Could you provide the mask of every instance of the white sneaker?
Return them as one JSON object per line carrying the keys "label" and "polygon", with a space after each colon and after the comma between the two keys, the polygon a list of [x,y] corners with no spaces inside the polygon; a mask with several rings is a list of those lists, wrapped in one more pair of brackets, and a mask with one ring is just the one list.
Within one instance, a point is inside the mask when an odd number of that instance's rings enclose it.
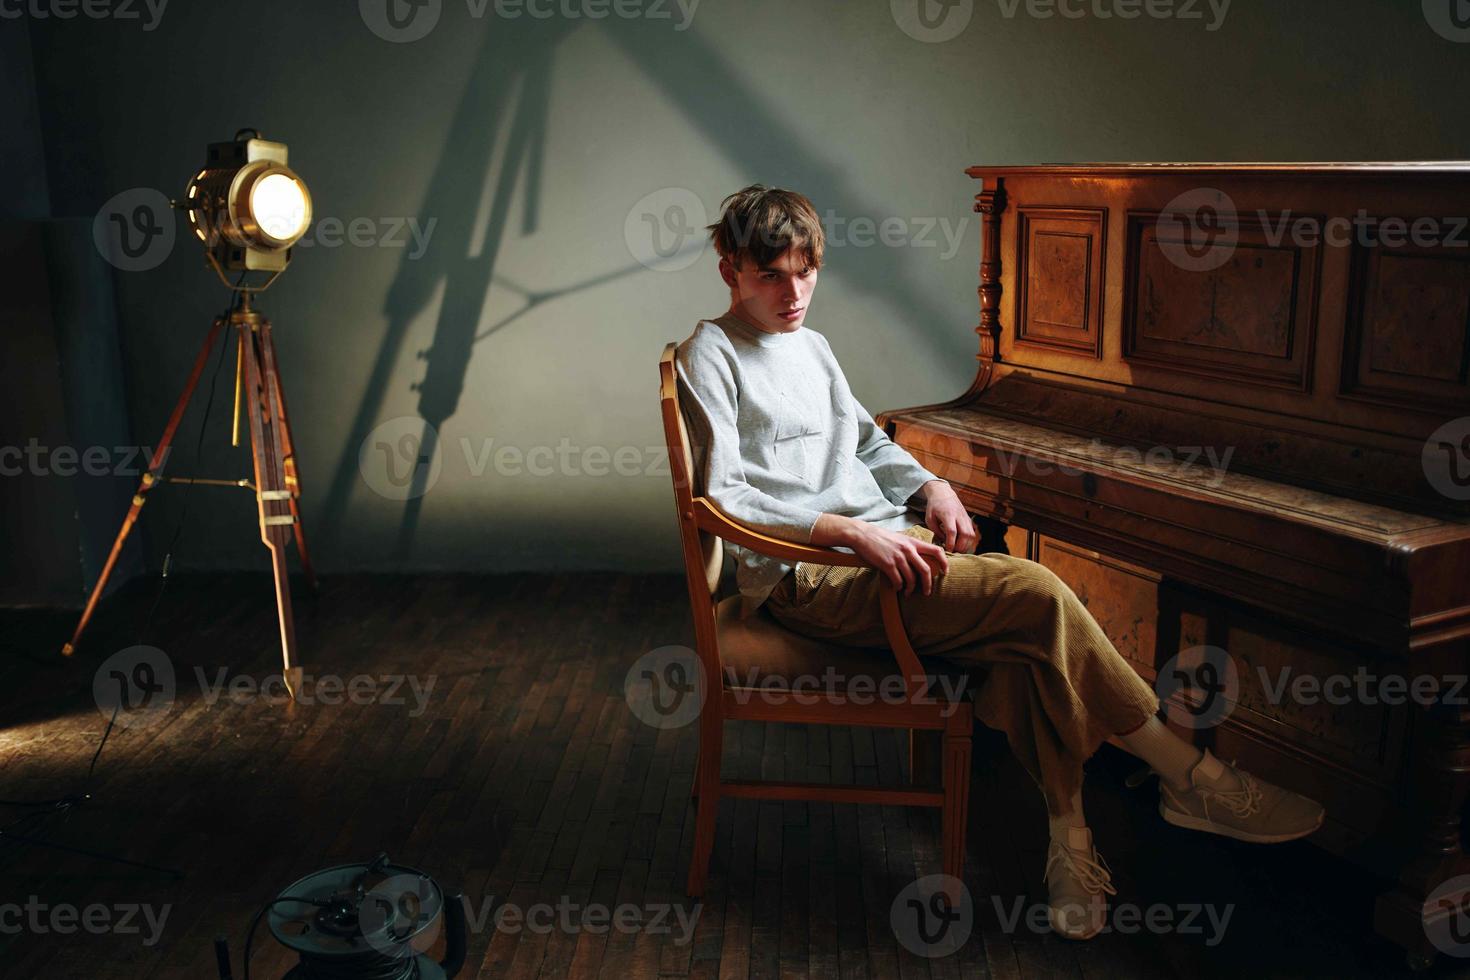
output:
{"label": "white sneaker", "polygon": [[1097,935],[1106,923],[1109,905],[1104,895],[1116,895],[1116,890],[1112,884],[1110,870],[1093,845],[1090,828],[1067,828],[1067,842],[1055,838],[1051,839],[1043,881],[1048,884],[1049,896],[1048,914],[1051,927],[1058,935],[1068,939],[1085,940]]}
{"label": "white sneaker", "polygon": [[[1160,813],[1165,821],[1174,825],[1255,843],[1273,843],[1294,840],[1311,834],[1321,826],[1325,817],[1324,807],[1309,798],[1266,782],[1230,764],[1221,763],[1207,748],[1201,759],[1189,773],[1191,789],[1180,793],[1161,778]],[[1221,784],[1232,789],[1220,789]]]}

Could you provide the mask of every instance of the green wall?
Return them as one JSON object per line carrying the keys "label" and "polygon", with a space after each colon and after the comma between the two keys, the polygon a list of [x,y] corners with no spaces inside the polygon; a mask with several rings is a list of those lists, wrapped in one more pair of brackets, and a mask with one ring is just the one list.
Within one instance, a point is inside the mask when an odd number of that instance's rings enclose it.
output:
{"label": "green wall", "polygon": [[[537,20],[523,6],[442,0],[435,26],[417,41],[386,41],[382,3],[174,3],[138,19],[0,21],[0,30],[30,27],[52,207],[57,216],[92,217],[117,195],[151,188],[177,198],[208,144],[248,125],[284,142],[315,196],[318,233],[357,222],[357,244],[309,246],[260,304],[273,318],[301,454],[308,528],[322,569],[675,569],[679,552],[654,394],[657,353],[727,304],[710,251],[653,262],[648,222],[663,223],[664,245],[749,181],[799,188],[848,227],[889,227],[887,241],[843,232],[824,269],[807,325],[828,336],[858,396],[871,411],[940,400],[963,390],[974,370],[978,236],[967,164],[1106,160],[1401,159],[1470,157],[1470,43],[1436,31],[1418,0],[1236,0],[1222,12],[1205,4],[1134,4],[1175,16],[1100,17],[1130,7],[1127,0],[1046,4],[992,0],[927,7],[929,15],[970,18],[951,40],[917,41],[913,0],[808,3],[701,0],[690,19],[670,0],[556,0],[557,15]],[[227,298],[183,235],[147,268],[115,273],[132,432],[153,443],[211,318]],[[176,560],[188,567],[263,567],[251,500],[241,492],[198,490]],[[224,364],[200,464],[195,464],[196,412],[171,463],[179,473],[244,474],[246,458],[227,446],[231,364]],[[388,456],[407,468],[422,416],[439,431],[437,478],[425,494],[383,479]],[[177,500],[152,503],[145,524],[156,568],[177,514]],[[542,454],[553,473],[537,476],[495,455],[503,447]],[[412,220],[429,238],[422,248],[403,229]]]}

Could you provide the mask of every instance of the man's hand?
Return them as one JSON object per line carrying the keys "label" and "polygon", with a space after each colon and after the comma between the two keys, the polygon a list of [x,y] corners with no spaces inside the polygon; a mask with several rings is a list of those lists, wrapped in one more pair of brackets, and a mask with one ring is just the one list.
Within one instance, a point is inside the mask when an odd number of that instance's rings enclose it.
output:
{"label": "man's hand", "polygon": [[978,542],[978,533],[970,516],[950,485],[941,479],[927,482],[922,488],[926,502],[926,525],[934,534],[936,543],[942,544],[945,551],[960,553],[972,553]]}
{"label": "man's hand", "polygon": [[848,548],[883,574],[896,590],[909,595],[917,586],[926,595],[932,594],[933,575],[948,572],[948,560],[941,546],[908,535],[886,530],[863,521],[824,512],[819,518],[813,530],[810,544],[822,546],[837,545]]}
{"label": "man's hand", "polygon": [[917,588],[921,588],[924,595],[932,594],[934,575],[948,572],[948,560],[939,545],[863,522],[858,522],[861,526],[847,545],[858,555],[885,575],[894,588],[904,594],[910,594]]}

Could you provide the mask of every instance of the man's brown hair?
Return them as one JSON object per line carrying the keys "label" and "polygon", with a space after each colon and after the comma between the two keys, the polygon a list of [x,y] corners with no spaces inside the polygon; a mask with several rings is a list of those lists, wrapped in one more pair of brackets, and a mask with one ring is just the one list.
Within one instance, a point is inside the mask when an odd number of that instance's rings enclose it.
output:
{"label": "man's brown hair", "polygon": [[790,248],[796,248],[812,269],[821,269],[825,245],[825,235],[819,218],[810,200],[798,192],[752,184],[730,195],[722,203],[722,213],[718,221],[707,228],[718,254],[740,269],[746,257],[754,260],[757,268],[766,268]]}

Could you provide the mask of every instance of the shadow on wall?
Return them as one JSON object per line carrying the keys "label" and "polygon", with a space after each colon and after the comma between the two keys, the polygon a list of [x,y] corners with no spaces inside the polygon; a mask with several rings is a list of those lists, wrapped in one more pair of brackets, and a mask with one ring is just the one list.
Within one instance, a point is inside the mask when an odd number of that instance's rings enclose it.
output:
{"label": "shadow on wall", "polygon": [[[445,292],[430,347],[418,355],[427,362],[423,379],[415,384],[421,430],[365,448],[385,461],[389,477],[407,488],[393,555],[395,560],[408,557],[421,515],[423,492],[437,447],[437,432],[457,411],[474,345],[541,303],[647,269],[640,264],[551,291],[522,293],[526,304],[516,313],[482,329],[479,320],[492,282],[515,289],[494,271],[518,188],[524,196],[522,234],[534,233],[538,222],[553,62],[559,45],[577,30],[602,30],[683,112],[694,136],[723,151],[752,182],[772,183],[776,172],[838,214],[874,214],[883,211],[842,182],[839,168],[783,121],[732,70],[728,59],[692,31],[670,45],[667,34],[635,21],[612,19],[596,22],[557,20],[526,25],[526,31],[489,30],[457,109],[419,215],[439,218],[438,230],[422,256],[403,259],[385,302],[388,327],[321,508],[323,541],[329,549],[341,543],[345,513],[357,482],[359,449],[376,427],[409,326],[427,307],[441,278]],[[885,304],[910,311],[935,349],[952,329],[941,308],[914,284],[895,279],[895,263],[880,250],[852,249],[839,273],[859,290],[882,295]],[[475,205],[488,185],[483,235]],[[497,172],[490,172],[500,132],[506,133]],[[650,377],[656,350],[649,351]]]}

